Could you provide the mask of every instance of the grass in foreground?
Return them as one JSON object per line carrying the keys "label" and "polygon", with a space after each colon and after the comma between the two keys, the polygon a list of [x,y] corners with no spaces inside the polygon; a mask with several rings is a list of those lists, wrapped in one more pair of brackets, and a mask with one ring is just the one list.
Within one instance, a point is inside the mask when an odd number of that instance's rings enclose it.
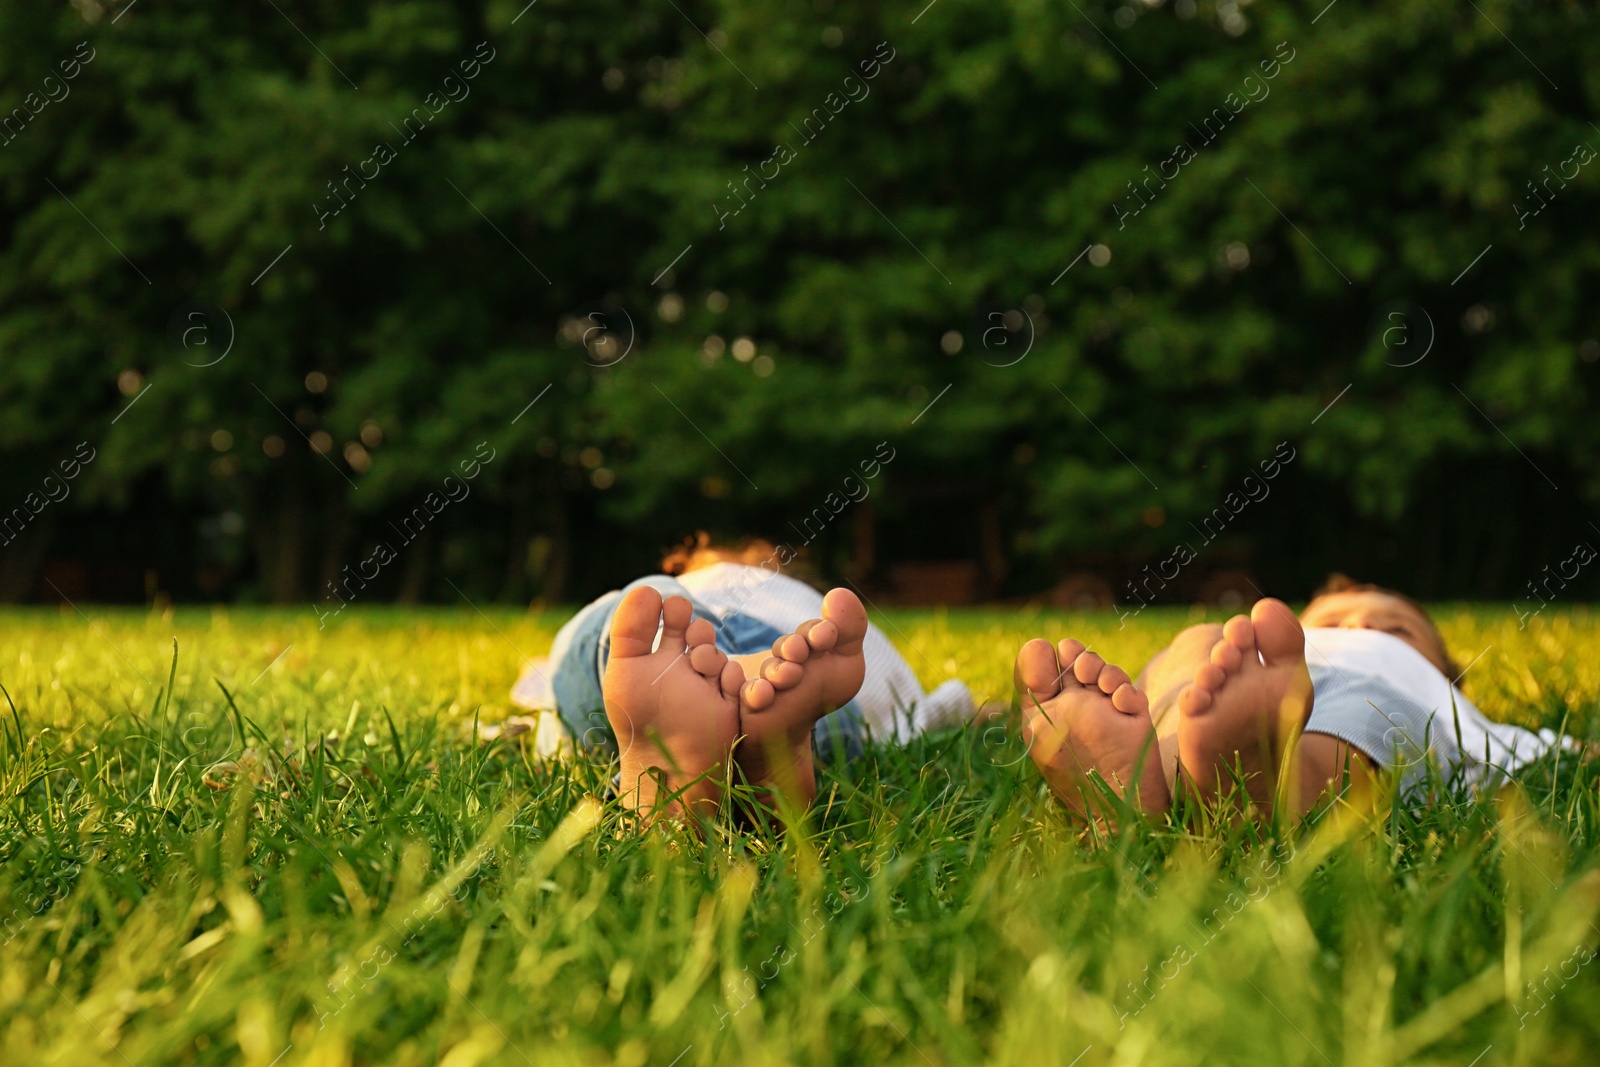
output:
{"label": "grass in foreground", "polygon": [[[1333,809],[1302,833],[1226,827],[1198,836],[1166,823],[1132,825],[1114,838],[1082,839],[1049,800],[1020,747],[996,730],[930,735],[906,749],[880,748],[824,781],[819,809],[804,834],[630,835],[602,796],[610,769],[580,761],[539,765],[514,746],[472,744],[472,722],[506,715],[505,694],[522,658],[544,650],[559,617],[370,611],[319,632],[308,615],[217,611],[154,615],[92,611],[0,614],[0,679],[13,699],[0,745],[0,1022],[7,1064],[529,1064],[892,1063],[915,1064],[1479,1064],[1587,1062],[1600,1035],[1600,990],[1587,964],[1600,937],[1594,827],[1600,772],[1566,759],[1533,767],[1498,796],[1441,795],[1431,807],[1390,802],[1368,817]],[[1582,608],[1517,629],[1509,611],[1456,609],[1440,619],[1468,673],[1467,689],[1492,716],[1592,735],[1600,707],[1600,627]],[[880,620],[928,683],[959,674],[985,699],[1007,692],[1011,656],[1024,637],[1072,632],[1133,668],[1192,616],[1150,611],[1125,630],[1110,616],[897,613]]]}

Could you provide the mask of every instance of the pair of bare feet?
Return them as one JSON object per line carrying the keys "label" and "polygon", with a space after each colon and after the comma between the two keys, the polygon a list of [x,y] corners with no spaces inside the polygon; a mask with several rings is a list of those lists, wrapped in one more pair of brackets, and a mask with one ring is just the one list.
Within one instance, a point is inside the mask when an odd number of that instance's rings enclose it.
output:
{"label": "pair of bare feet", "polygon": [[709,817],[720,807],[732,770],[760,791],[782,795],[803,809],[814,799],[816,789],[811,735],[817,721],[854,698],[864,680],[867,615],[859,599],[847,589],[833,589],[824,599],[821,619],[811,620],[776,641],[769,652],[729,656],[715,646],[715,627],[705,619],[692,619],[692,604],[681,596],[662,599],[658,590],[642,585],[625,594],[612,620],[610,656],[603,678],[603,699],[620,753],[620,794],[624,805],[650,817]]}
{"label": "pair of bare feet", "polygon": [[1191,681],[1177,693],[1177,773],[1170,782],[1163,768],[1148,698],[1120,667],[1109,664],[1076,640],[1064,639],[1056,646],[1037,638],[1019,651],[1014,677],[1023,702],[1023,734],[1031,755],[1058,798],[1079,814],[1106,815],[1112,810],[1102,788],[1089,777],[1092,770],[1117,797],[1134,808],[1153,813],[1168,808],[1178,776],[1206,803],[1222,796],[1240,797],[1236,786],[1241,783],[1250,803],[1264,813],[1272,812],[1284,757],[1311,713],[1312,691],[1305,655],[1305,632],[1284,602],[1267,598],[1255,604],[1250,615],[1230,618],[1207,660],[1196,665]]}
{"label": "pair of bare feet", "polygon": [[[716,647],[712,623],[693,619],[689,601],[640,586],[626,593],[612,621],[610,657],[603,681],[604,704],[621,753],[620,794],[625,805],[654,817],[711,816],[722,802],[732,770],[757,789],[785,797],[799,807],[810,805],[816,790],[811,735],[817,721],[853,698],[863,682],[867,614],[854,593],[836,588],[825,597],[822,615],[775,642],[770,652],[730,657]],[[1221,636],[1177,696],[1177,767],[1173,780],[1164,771],[1148,700],[1125,672],[1074,640],[1028,642],[1019,652],[1014,676],[1023,701],[1023,734],[1031,755],[1058,797],[1079,814],[1107,815],[1108,804],[1091,771],[1121,800],[1148,813],[1168,808],[1178,776],[1205,802],[1232,796],[1270,814],[1277,800],[1279,777],[1313,706],[1303,628],[1286,604],[1269,598],[1224,625]]]}

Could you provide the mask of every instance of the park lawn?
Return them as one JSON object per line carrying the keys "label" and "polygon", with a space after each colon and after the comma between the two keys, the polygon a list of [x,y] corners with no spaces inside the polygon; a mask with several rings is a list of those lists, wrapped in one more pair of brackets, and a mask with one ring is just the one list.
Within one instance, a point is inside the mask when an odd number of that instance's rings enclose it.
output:
{"label": "park lawn", "polygon": [[[708,837],[630,833],[602,797],[610,770],[583,760],[540,765],[515,746],[473,744],[473,723],[511,714],[505,695],[522,660],[546,650],[560,612],[349,610],[320,632],[310,612],[187,609],[167,614],[92,609],[0,613],[0,679],[12,698],[0,752],[0,1026],[4,1064],[604,1064],[691,1067],[717,1062],[833,1064],[1434,1064],[1589,1063],[1600,1040],[1600,986],[1587,963],[1600,935],[1595,823],[1600,775],[1569,757],[1528,768],[1514,786],[1480,798],[1439,783],[1430,802],[1390,798],[1370,812],[1331,808],[1302,830],[1138,823],[1109,838],[1082,836],[1051,803],[1019,744],[995,729],[942,732],[900,749],[881,747],[823,781],[820,807],[803,832],[719,828]],[[1442,608],[1439,612],[1469,692],[1491,716],[1588,735],[1600,732],[1600,626],[1587,609],[1548,610],[1522,630],[1509,607]],[[1074,634],[1132,669],[1198,612],[1149,610],[1122,628],[1114,615],[895,611],[877,617],[927,683],[963,676],[982,700],[1008,694],[1011,655],[1026,636]],[[253,774],[226,772],[249,748]]]}

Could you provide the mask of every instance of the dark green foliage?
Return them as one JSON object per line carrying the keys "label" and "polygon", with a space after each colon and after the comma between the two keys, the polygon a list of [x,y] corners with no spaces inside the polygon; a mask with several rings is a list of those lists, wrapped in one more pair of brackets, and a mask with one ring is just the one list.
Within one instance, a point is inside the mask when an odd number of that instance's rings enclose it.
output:
{"label": "dark green foliage", "polygon": [[[1446,593],[1510,594],[1583,533],[1582,508],[1599,494],[1593,421],[1597,247],[1587,237],[1600,170],[1586,164],[1520,227],[1517,208],[1584,143],[1598,147],[1592,4],[1414,3],[1058,4],[607,3],[409,0],[373,5],[35,4],[0,2],[0,108],[18,106],[85,40],[96,58],[0,152],[0,435],[8,509],[82,440],[101,453],[73,495],[5,553],[10,595],[40,591],[39,563],[133,558],[182,594],[315,597],[483,440],[499,451],[466,505],[446,515],[372,595],[452,596],[442,576],[477,597],[578,594],[634,576],[662,545],[697,527],[786,537],[881,440],[898,451],[873,499],[883,558],[976,556],[982,519],[993,532],[990,590],[1040,588],[1064,565],[1158,560],[1285,439],[1300,450],[1290,481],[1195,572],[1252,561],[1280,582],[1306,584],[1326,565],[1361,566]],[[225,309],[237,338],[220,364],[221,321],[206,348],[173,346],[168,322],[193,302]],[[494,57],[409,141],[397,128],[474,55]],[[844,563],[855,515],[834,522],[814,547],[826,568]],[[989,312],[1025,311],[1037,338],[1021,363],[1022,337],[994,332]],[[143,595],[139,571],[96,575],[87,592]],[[1182,139],[1198,157],[1149,185],[1144,208],[1128,185],[1159,173]],[[585,329],[617,330],[618,348],[584,351]],[[1506,501],[1539,520],[1517,528],[1494,512]],[[753,359],[704,346],[753,340]],[[1333,544],[1290,524],[1347,531]],[[80,518],[118,516],[116,537]]]}

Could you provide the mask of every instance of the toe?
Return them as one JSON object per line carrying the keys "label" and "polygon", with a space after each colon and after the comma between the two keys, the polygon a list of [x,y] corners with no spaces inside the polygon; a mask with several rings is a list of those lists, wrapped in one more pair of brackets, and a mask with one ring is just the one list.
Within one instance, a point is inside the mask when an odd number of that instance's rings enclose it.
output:
{"label": "toe", "polygon": [[1256,642],[1254,628],[1248,616],[1241,615],[1231,618],[1224,626],[1224,640],[1237,647],[1246,658],[1253,656],[1256,651]]}
{"label": "toe", "polygon": [[743,706],[749,710],[760,711],[770,707],[776,697],[776,692],[770,682],[759,678],[745,683],[740,691]]}
{"label": "toe", "polygon": [[759,676],[768,681],[776,690],[784,690],[792,688],[800,682],[804,675],[804,669],[799,664],[769,657],[762,665]]}
{"label": "toe", "polygon": [[1026,642],[1019,652],[1015,666],[1014,679],[1017,690],[1031,695],[1036,701],[1047,701],[1059,693],[1061,671],[1056,660],[1055,649],[1045,640],[1036,638]]}
{"label": "toe", "polygon": [[811,652],[811,647],[805,638],[797,633],[792,633],[784,636],[775,641],[771,650],[773,655],[782,660],[797,664],[803,663],[808,659]]}
{"label": "toe", "polygon": [[719,679],[728,660],[725,654],[716,648],[714,644],[705,643],[690,646],[688,657],[691,665],[697,672],[708,678]]}
{"label": "toe", "polygon": [[1219,642],[1213,647],[1210,659],[1211,663],[1228,673],[1236,672],[1244,661],[1244,653],[1238,645],[1228,639]]}
{"label": "toe", "polygon": [[1261,653],[1269,664],[1304,657],[1305,643],[1304,632],[1299,621],[1285,603],[1274,598],[1264,598],[1252,607],[1251,619]]}
{"label": "toe", "polygon": [[1109,696],[1113,694],[1122,686],[1132,682],[1125,670],[1117,666],[1108,664],[1101,671],[1097,680],[1098,685],[1102,692]]}
{"label": "toe", "polygon": [[1131,683],[1125,683],[1117,688],[1112,694],[1112,704],[1121,713],[1137,716],[1141,715],[1148,716],[1149,712],[1148,697]]}
{"label": "toe", "polygon": [[1201,714],[1211,705],[1212,699],[1210,691],[1192,684],[1180,691],[1177,702],[1180,713],[1187,716],[1192,716]]}
{"label": "toe", "polygon": [[638,586],[628,591],[623,597],[611,621],[611,656],[621,658],[629,658],[650,655],[662,614],[662,600],[658,591],[648,586]]}
{"label": "toe", "polygon": [[1214,664],[1204,664],[1196,670],[1194,681],[1195,687],[1210,691],[1214,691],[1220,688],[1226,680],[1227,674],[1222,668]]}
{"label": "toe", "polygon": [[1076,659],[1085,651],[1086,647],[1082,642],[1071,638],[1064,638],[1057,644],[1058,661],[1069,669]]}
{"label": "toe", "polygon": [[811,649],[819,652],[832,650],[839,640],[839,630],[836,624],[828,620],[811,620],[797,628],[796,633],[805,638]]}
{"label": "toe", "polygon": [[859,651],[867,631],[868,623],[866,611],[861,602],[854,592],[841,587],[829,591],[824,598],[822,615],[824,620],[832,622],[838,628],[838,638],[835,648],[848,656]]}
{"label": "toe", "polygon": [[1081,683],[1085,685],[1095,684],[1105,665],[1105,661],[1098,654],[1091,652],[1084,652],[1078,656],[1072,665],[1072,674]]}
{"label": "toe", "polygon": [[726,660],[721,670],[720,681],[720,688],[724,698],[737,699],[741,689],[745,683],[745,677],[743,669],[738,663],[731,660]]}
{"label": "toe", "polygon": [[681,652],[685,649],[687,642],[686,632],[692,619],[693,609],[689,601],[680,595],[666,598],[662,607],[662,629],[660,649],[676,654]]}
{"label": "toe", "polygon": [[703,645],[714,645],[716,637],[715,627],[709,620],[702,618],[692,620],[685,631],[685,639],[688,646],[693,647]]}

